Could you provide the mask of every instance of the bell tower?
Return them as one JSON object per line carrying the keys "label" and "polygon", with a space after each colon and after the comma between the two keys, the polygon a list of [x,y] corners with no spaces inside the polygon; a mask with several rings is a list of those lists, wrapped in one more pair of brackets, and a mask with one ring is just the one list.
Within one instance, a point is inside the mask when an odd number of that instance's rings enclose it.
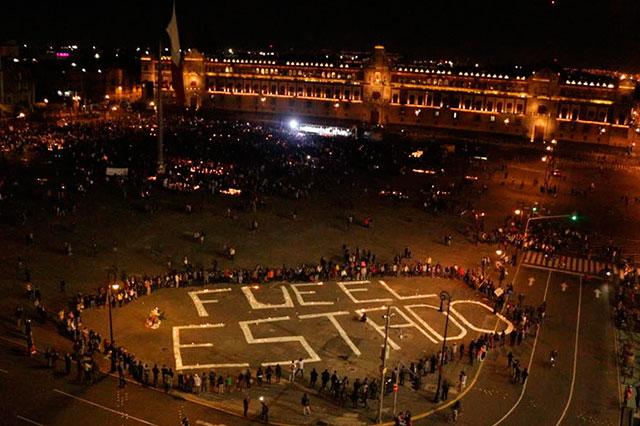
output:
{"label": "bell tower", "polygon": [[368,120],[369,124],[374,125],[384,124],[385,120],[386,110],[391,98],[391,75],[388,56],[386,55],[384,46],[378,45],[374,47],[374,53],[372,61],[364,71],[363,94],[363,100],[369,115]]}

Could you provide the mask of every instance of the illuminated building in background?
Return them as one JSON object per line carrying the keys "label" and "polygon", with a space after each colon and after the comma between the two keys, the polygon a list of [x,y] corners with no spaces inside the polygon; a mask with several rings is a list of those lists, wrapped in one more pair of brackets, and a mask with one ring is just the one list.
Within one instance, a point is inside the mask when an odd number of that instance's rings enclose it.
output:
{"label": "illuminated building in background", "polygon": [[[524,71],[522,67],[514,67],[509,71],[487,71],[476,67],[459,68],[450,63],[404,63],[387,54],[383,46],[376,46],[373,53],[367,55],[339,54],[293,59],[284,56],[262,55],[207,57],[195,51],[188,52],[184,57],[183,78],[187,107],[205,108],[246,113],[277,119],[294,116],[307,120],[397,128],[423,130],[434,133],[442,131],[473,135],[480,133],[518,137],[529,141],[560,140],[622,146],[628,146],[640,139],[636,127],[634,110],[636,83],[632,78],[613,74],[599,74],[568,70],[553,71],[548,69]],[[141,81],[149,88],[153,88],[157,78],[156,59],[143,55],[141,63]],[[173,93],[169,56],[163,59],[163,97],[171,97]]]}

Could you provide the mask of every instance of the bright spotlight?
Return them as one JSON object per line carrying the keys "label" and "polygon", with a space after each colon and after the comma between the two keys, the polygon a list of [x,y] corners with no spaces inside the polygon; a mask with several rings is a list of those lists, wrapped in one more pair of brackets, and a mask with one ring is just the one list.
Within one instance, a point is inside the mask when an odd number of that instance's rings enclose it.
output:
{"label": "bright spotlight", "polygon": [[289,127],[294,130],[298,129],[299,127],[299,122],[295,119],[291,119],[289,122]]}

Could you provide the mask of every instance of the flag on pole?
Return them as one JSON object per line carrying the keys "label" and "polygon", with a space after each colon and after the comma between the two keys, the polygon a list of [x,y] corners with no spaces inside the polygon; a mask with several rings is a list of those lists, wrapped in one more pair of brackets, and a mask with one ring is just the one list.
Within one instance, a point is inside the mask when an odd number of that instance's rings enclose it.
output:
{"label": "flag on pole", "polygon": [[179,66],[180,62],[180,46],[179,37],[175,7],[175,0],[173,3],[173,10],[171,19],[166,29],[170,39],[171,49],[171,54],[172,60],[175,66]]}

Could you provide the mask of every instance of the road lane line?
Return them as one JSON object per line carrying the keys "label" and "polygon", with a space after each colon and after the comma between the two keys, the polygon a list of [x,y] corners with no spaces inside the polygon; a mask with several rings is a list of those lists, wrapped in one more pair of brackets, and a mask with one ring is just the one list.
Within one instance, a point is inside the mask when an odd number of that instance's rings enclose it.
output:
{"label": "road lane line", "polygon": [[144,424],[151,426],[158,426],[158,425],[139,418],[135,417],[123,412],[115,410],[97,403],[75,396],[58,389],[54,389],[53,391],[79,401],[87,404],[113,413],[138,422]]}
{"label": "road lane line", "polygon": [[579,291],[578,306],[577,319],[576,332],[574,352],[574,358],[572,378],[571,383],[569,396],[565,407],[560,418],[556,424],[556,426],[560,425],[564,418],[569,408],[573,394],[574,390],[576,376],[577,364],[578,350],[579,336],[580,320],[581,304],[582,284],[582,280],[580,277],[579,284]]}
{"label": "road lane line", "polygon": [[[518,406],[523,398],[527,385],[529,381],[527,380],[522,387],[522,389],[519,397],[515,403],[507,413],[501,418],[492,425],[497,426],[510,416],[515,410]],[[527,368],[530,376],[531,373],[532,364],[536,349],[539,335],[540,331],[540,328],[538,328],[535,336],[531,354]],[[546,301],[549,285],[552,273],[550,270],[547,281],[543,298],[543,302]]]}
{"label": "road lane line", "polygon": [[[548,271],[577,276],[583,276],[584,274],[567,270],[561,270],[542,266],[527,264],[523,265],[528,268],[530,268]],[[592,276],[589,278],[593,279],[597,279],[602,280],[604,279],[598,276]]]}
{"label": "road lane line", "polygon": [[16,418],[25,422],[38,426],[45,426],[43,424],[27,418],[20,415],[16,415]]}

